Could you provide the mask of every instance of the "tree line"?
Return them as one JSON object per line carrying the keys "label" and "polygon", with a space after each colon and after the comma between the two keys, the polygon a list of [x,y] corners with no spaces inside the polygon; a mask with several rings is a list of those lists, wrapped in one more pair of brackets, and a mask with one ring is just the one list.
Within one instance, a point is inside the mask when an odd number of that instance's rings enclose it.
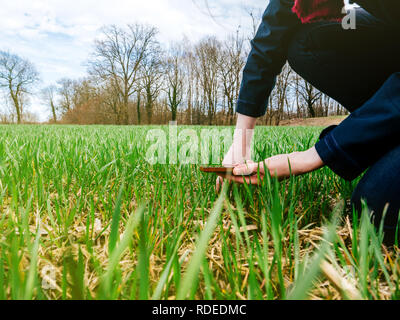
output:
{"label": "tree line", "polygon": [[[194,43],[186,38],[179,42],[164,46],[157,40],[158,30],[152,26],[141,24],[131,24],[123,27],[112,25],[103,27],[99,38],[94,41],[93,49],[86,63],[87,76],[81,79],[62,78],[54,84],[42,89],[38,95],[51,113],[49,123],[88,124],[115,124],[119,125],[146,124],[165,124],[171,121],[177,121],[181,124],[202,125],[230,125],[234,124],[235,106],[240,89],[242,73],[249,51],[249,39],[238,31],[222,40],[209,36]],[[278,125],[285,119],[338,115],[345,114],[344,110],[339,104],[317,90],[293,71],[289,65],[285,65],[277,79],[276,87],[270,97],[265,117],[259,121],[268,125]],[[27,105],[40,81],[39,73],[31,62],[7,51],[0,51],[0,88],[3,94],[4,105],[9,107],[10,112],[0,118],[0,122],[26,122],[35,121],[35,116],[28,112]]]}

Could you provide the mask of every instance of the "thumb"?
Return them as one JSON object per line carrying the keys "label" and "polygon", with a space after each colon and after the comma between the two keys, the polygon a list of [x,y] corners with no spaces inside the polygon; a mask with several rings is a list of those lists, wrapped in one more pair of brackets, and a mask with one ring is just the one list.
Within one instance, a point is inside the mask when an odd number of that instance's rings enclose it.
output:
{"label": "thumb", "polygon": [[250,175],[256,172],[257,172],[258,164],[259,163],[252,162],[248,162],[248,163],[240,165],[234,168],[233,173],[238,176],[242,175],[247,176],[245,175]]}

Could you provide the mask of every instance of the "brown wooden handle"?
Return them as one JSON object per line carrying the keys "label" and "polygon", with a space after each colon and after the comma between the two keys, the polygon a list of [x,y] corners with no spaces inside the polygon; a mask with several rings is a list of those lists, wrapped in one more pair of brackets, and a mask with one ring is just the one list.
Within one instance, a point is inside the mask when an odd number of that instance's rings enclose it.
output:
{"label": "brown wooden handle", "polygon": [[218,173],[233,174],[233,167],[222,167],[224,166],[218,167],[210,167],[202,166],[201,168],[200,166],[200,171],[207,173]]}

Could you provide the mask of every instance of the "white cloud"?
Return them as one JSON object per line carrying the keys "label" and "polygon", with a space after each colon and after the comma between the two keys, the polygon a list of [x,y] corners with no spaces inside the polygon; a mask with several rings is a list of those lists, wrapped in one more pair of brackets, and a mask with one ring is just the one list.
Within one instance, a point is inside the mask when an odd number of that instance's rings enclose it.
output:
{"label": "white cloud", "polygon": [[[103,25],[110,24],[122,25],[137,22],[150,24],[158,28],[160,41],[165,42],[181,40],[184,34],[193,40],[197,40],[206,35],[213,34],[222,37],[235,31],[239,25],[248,27],[250,23],[245,7],[264,9],[269,1],[262,0],[212,0],[208,1],[214,19],[208,14],[204,0],[64,0],[22,0],[12,1],[0,0],[1,5],[0,18],[0,50],[8,50],[27,58],[35,64],[42,75],[43,85],[48,85],[63,77],[80,77],[85,75],[86,71],[83,65],[90,53],[93,41],[98,35],[99,30]],[[43,108],[37,99],[33,99],[32,109],[39,113]],[[46,116],[46,112],[41,112],[42,119]]]}

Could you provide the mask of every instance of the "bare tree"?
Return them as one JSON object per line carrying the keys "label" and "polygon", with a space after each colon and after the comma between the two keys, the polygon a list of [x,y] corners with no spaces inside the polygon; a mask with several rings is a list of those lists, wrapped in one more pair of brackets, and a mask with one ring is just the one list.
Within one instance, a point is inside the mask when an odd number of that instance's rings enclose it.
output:
{"label": "bare tree", "polygon": [[197,74],[201,88],[200,89],[203,95],[202,102],[203,105],[207,111],[208,123],[210,125],[212,124],[216,113],[218,101],[219,78],[218,75],[218,62],[220,54],[221,44],[215,37],[209,37],[202,40],[195,48],[197,63]]}
{"label": "bare tree", "polygon": [[23,113],[22,121],[25,123],[35,123],[33,124],[39,123],[39,118],[37,114],[33,112],[27,111]]}
{"label": "bare tree", "polygon": [[[183,61],[184,53],[180,45],[176,45],[171,48],[166,64],[166,75],[168,103],[172,116],[172,121],[177,121],[177,112],[179,107],[182,102],[183,98],[184,82],[184,65]],[[188,94],[191,95],[191,86],[189,86]]]}
{"label": "bare tree", "polygon": [[183,52],[182,61],[182,71],[184,75],[185,79],[186,95],[186,103],[187,107],[186,114],[186,119],[185,119],[188,124],[194,124],[194,116],[196,105],[196,97],[197,87],[196,83],[197,79],[196,66],[196,58],[191,44],[189,39],[184,39],[182,43]]}
{"label": "bare tree", "polygon": [[239,95],[241,76],[242,70],[245,64],[244,49],[244,39],[240,36],[238,31],[235,36],[229,37],[225,42],[218,61],[218,71],[223,93],[228,109],[228,113],[227,113],[229,124],[232,125],[234,118],[234,108]]}
{"label": "bare tree", "polygon": [[42,90],[42,98],[45,103],[49,106],[53,119],[53,123],[57,123],[57,112],[56,99],[57,87],[54,85],[50,85]]}
{"label": "bare tree", "polygon": [[137,85],[136,94],[136,105],[137,119],[137,123],[140,124],[141,124],[142,120],[141,111],[142,105],[141,107],[142,101],[142,88],[139,83],[139,85]]}
{"label": "bare tree", "polygon": [[144,58],[142,62],[142,66],[140,74],[141,76],[141,83],[140,85],[143,90],[145,97],[145,107],[147,118],[148,123],[151,124],[152,122],[153,110],[154,104],[158,97],[160,93],[161,89],[163,85],[162,80],[164,68],[162,60],[163,54],[162,50],[157,42],[153,42],[149,47],[148,54]]}
{"label": "bare tree", "polygon": [[62,78],[57,82],[58,88],[57,92],[60,98],[59,104],[60,110],[63,114],[64,114],[70,111],[74,108],[74,104],[73,104],[75,93],[75,81],[71,79],[66,78]]}
{"label": "bare tree", "polygon": [[275,109],[275,125],[279,125],[284,116],[285,112],[285,106],[288,106],[288,98],[289,92],[288,92],[290,85],[291,80],[292,70],[287,63],[282,69],[281,73],[277,76],[274,91],[272,94],[273,100],[275,103],[276,108]]}
{"label": "bare tree", "polygon": [[319,100],[322,94],[320,91],[319,91],[314,87],[307,81],[303,79],[302,78],[299,84],[298,89],[298,90],[296,94],[298,94],[304,102],[309,114],[309,116],[313,118],[316,117],[316,111],[314,107],[315,103]]}
{"label": "bare tree", "polygon": [[105,83],[103,87],[101,89],[98,95],[101,96],[101,100],[105,106],[106,108],[105,109],[110,111],[110,114],[114,117],[115,123],[119,124],[122,123],[122,107],[123,103],[121,100],[121,96],[118,91],[115,85],[112,84],[112,79],[110,79],[110,81]]}
{"label": "bare tree", "polygon": [[30,94],[33,85],[39,81],[39,75],[34,65],[27,60],[23,59],[16,55],[8,52],[0,51],[0,86],[6,90],[10,99],[11,99],[17,115],[17,122],[21,123],[23,119],[23,113],[24,101],[26,101],[26,96]]}
{"label": "bare tree", "polygon": [[127,25],[127,28],[121,28],[114,25],[103,28],[103,38],[95,41],[95,47],[93,55],[93,60],[89,62],[89,73],[105,81],[109,81],[114,86],[121,98],[122,104],[123,124],[128,124],[129,120],[128,107],[130,98],[137,90],[137,81],[142,62],[148,54],[149,49],[154,41],[157,31],[155,28],[139,24]]}

